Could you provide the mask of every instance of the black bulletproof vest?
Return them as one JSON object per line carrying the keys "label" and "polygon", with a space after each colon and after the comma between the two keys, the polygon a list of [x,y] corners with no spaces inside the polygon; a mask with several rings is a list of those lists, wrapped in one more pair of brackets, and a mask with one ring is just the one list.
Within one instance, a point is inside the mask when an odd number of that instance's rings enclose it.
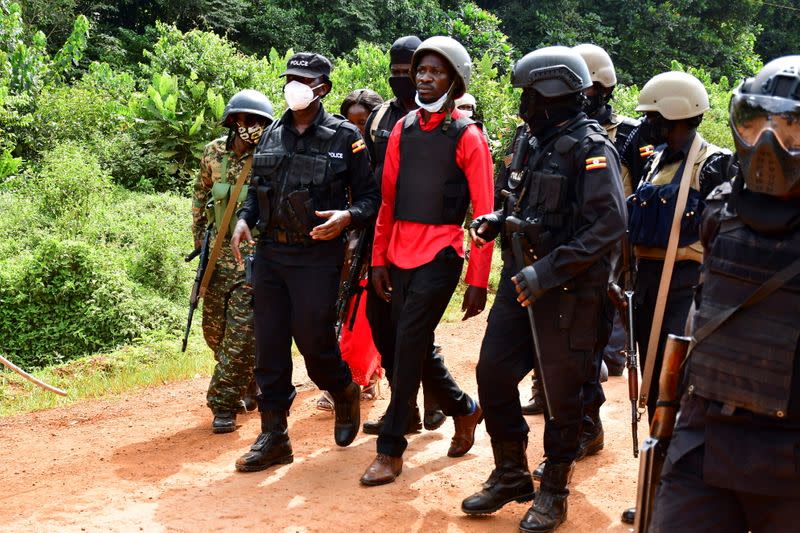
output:
{"label": "black bulletproof vest", "polygon": [[253,176],[251,183],[255,184],[259,203],[259,230],[263,232],[269,229],[279,229],[294,235],[295,240],[310,239],[307,235],[311,228],[321,222],[314,214],[314,210],[346,209],[347,205],[346,189],[337,175],[345,170],[346,164],[341,154],[332,154],[330,149],[337,135],[347,134],[347,124],[343,118],[329,114],[315,127],[314,134],[298,137],[294,152],[286,151],[283,140],[283,125],[279,125],[267,131],[258,146],[253,158]]}
{"label": "black bulletproof vest", "polygon": [[441,126],[429,131],[424,131],[420,128],[418,115],[414,113],[405,117],[400,141],[400,160],[396,186],[395,219],[431,224],[451,224],[460,225],[464,222],[470,198],[466,177],[456,163],[456,146],[462,134],[473,121],[465,118],[453,120],[446,132]]}
{"label": "black bulletproof vest", "polygon": [[392,130],[397,121],[403,116],[397,114],[401,111],[390,104],[389,105],[378,124],[377,123],[375,134],[372,140],[375,153],[375,161],[372,162],[375,168],[375,175],[378,179],[380,188],[380,183],[389,139]]}
{"label": "black bulletproof vest", "polygon": [[[688,382],[691,391],[703,397],[761,414],[781,418],[785,417],[792,393],[792,377],[800,336],[800,278],[795,278],[760,302],[740,311],[702,341],[691,352]],[[800,230],[784,236],[769,236],[757,233],[735,218],[723,222],[705,264],[706,271],[702,288],[702,300],[694,323],[698,329],[719,314],[740,304],[754,291],[775,273],[788,265],[800,255]],[[800,413],[791,413],[792,418],[797,418]]]}
{"label": "black bulletproof vest", "polygon": [[603,128],[595,120],[585,119],[571,124],[552,141],[529,156],[525,198],[521,202],[522,215],[526,221],[540,226],[538,240],[534,246],[537,257],[542,257],[571,238],[575,227],[574,215],[578,210],[577,177],[584,172],[587,141],[596,142],[609,142]]}

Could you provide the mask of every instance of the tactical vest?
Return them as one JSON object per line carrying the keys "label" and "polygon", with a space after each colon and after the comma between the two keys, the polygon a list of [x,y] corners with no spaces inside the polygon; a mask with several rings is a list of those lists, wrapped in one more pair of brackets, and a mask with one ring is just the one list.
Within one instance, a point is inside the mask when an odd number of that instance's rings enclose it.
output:
{"label": "tactical vest", "polygon": [[[214,182],[211,189],[211,195],[213,203],[213,208],[212,213],[209,213],[208,219],[215,222],[215,227],[218,234],[219,230],[216,225],[222,222],[229,201],[232,190],[235,186],[236,181],[239,177],[238,173],[229,180],[229,176],[230,152],[227,152],[221,161],[220,170],[220,179]],[[238,197],[235,210],[241,208],[247,196],[248,184],[244,184]],[[237,216],[232,216],[229,225],[229,230],[225,232],[225,237],[232,235],[237,222]],[[243,163],[253,154],[249,154],[242,159]]]}
{"label": "tactical vest", "polygon": [[330,149],[338,134],[347,134],[356,128],[339,116],[327,114],[322,122],[316,125],[313,134],[299,137],[294,152],[288,152],[283,144],[283,125],[270,128],[264,135],[254,155],[252,184],[256,187],[259,209],[258,230],[269,240],[275,240],[274,235],[278,232],[288,244],[310,245],[316,243],[308,235],[312,228],[323,221],[314,215],[314,211],[346,209],[347,205],[347,190],[340,177],[347,167],[346,161],[334,156]]}
{"label": "tactical vest", "polygon": [[420,128],[418,114],[410,113],[404,120],[400,141],[400,159],[396,186],[395,219],[438,225],[447,224],[461,225],[464,221],[470,199],[467,181],[463,171],[456,164],[456,148],[459,140],[468,127],[475,122],[466,118],[460,118],[452,121],[446,132],[439,126],[430,131],[424,131]]}
{"label": "tactical vest", "polygon": [[526,193],[520,204],[522,215],[526,221],[539,226],[537,239],[532,239],[536,257],[542,257],[571,238],[575,230],[574,214],[578,211],[577,180],[585,172],[586,156],[589,145],[587,139],[593,143],[604,143],[608,142],[604,129],[596,121],[586,118],[568,126],[552,141],[529,156],[527,163],[528,167],[528,177],[524,186]]}
{"label": "tactical vest", "polygon": [[[786,416],[791,394],[792,377],[800,336],[800,278],[795,278],[760,302],[739,311],[695,347],[691,353],[688,378],[689,391],[733,407],[743,408],[755,413],[781,418]],[[739,305],[754,291],[775,273],[793,262],[800,254],[800,230],[784,236],[770,236],[756,233],[737,218],[723,221],[706,261],[701,303],[695,318],[695,329],[700,328],[712,318]],[[800,413],[791,413],[792,418],[798,418]]]}
{"label": "tactical vest", "polygon": [[639,121],[633,119],[622,115],[612,114],[611,122],[604,126],[607,132],[609,139],[614,145],[618,152],[622,154],[622,150],[624,146],[628,141],[633,133],[639,125]]}

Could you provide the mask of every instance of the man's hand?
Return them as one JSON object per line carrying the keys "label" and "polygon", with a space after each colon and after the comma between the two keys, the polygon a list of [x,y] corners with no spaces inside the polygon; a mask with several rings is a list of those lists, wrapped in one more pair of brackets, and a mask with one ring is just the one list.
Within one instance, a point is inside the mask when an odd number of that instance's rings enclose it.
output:
{"label": "man's hand", "polygon": [[351,222],[352,218],[350,211],[346,210],[331,210],[327,211],[315,211],[315,215],[321,218],[327,219],[327,221],[313,228],[310,233],[311,239],[320,240],[330,240],[338,237]]}
{"label": "man's hand", "polygon": [[249,228],[245,220],[239,219],[230,240],[230,247],[235,260],[240,266],[243,262],[239,247],[241,242],[246,242],[251,245],[255,245],[255,241],[253,239]]}
{"label": "man's hand", "polygon": [[489,213],[489,214],[478,217],[473,220],[469,227],[469,236],[476,246],[480,247],[495,239],[502,229],[503,223],[501,216],[496,213]]}
{"label": "man's hand", "polygon": [[514,283],[516,291],[518,295],[517,300],[523,308],[530,305],[534,302],[545,292],[540,286],[536,272],[533,266],[526,266],[520,272],[511,278]]}
{"label": "man's hand", "polygon": [[378,296],[386,302],[390,302],[392,289],[388,268],[384,266],[376,266],[372,268],[372,285]]}
{"label": "man's hand", "polygon": [[465,311],[462,321],[466,320],[481,313],[485,308],[487,300],[487,289],[470,285],[467,287],[462,304],[462,311]]}

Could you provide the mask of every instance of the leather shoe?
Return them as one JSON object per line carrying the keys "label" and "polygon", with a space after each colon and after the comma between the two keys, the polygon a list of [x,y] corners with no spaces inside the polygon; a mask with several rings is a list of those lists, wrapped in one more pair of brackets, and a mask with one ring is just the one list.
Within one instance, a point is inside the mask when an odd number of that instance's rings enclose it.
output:
{"label": "leather shoe", "polygon": [[636,507],[632,507],[623,511],[621,518],[621,522],[628,524],[634,524],[636,515]]}
{"label": "leather shoe", "polygon": [[219,434],[233,432],[236,428],[236,413],[229,411],[218,411],[214,413],[214,418],[212,424],[212,433]]}
{"label": "leather shoe", "polygon": [[355,382],[351,382],[345,389],[336,393],[332,393],[334,400],[335,422],[334,433],[335,442],[338,446],[345,447],[352,443],[358,433],[360,426],[360,387]]}
{"label": "leather shoe", "polygon": [[[366,434],[375,435],[379,435],[385,422],[386,412],[385,412],[376,420],[369,420],[363,423],[363,432]],[[412,412],[412,416],[406,431],[406,435],[416,433],[422,430],[423,424],[420,417],[420,413],[418,408],[415,408]]]}
{"label": "leather shoe", "polygon": [[452,439],[447,455],[450,457],[460,457],[466,454],[470,450],[474,443],[474,435],[476,427],[483,419],[483,411],[479,404],[475,401],[475,408],[474,412],[468,415],[454,417],[455,433]]}
{"label": "leather shoe", "polygon": [[440,408],[435,410],[425,410],[423,421],[424,429],[431,431],[436,430],[442,426],[446,420],[446,416]]}
{"label": "leather shoe", "polygon": [[367,469],[360,479],[360,483],[367,486],[374,486],[386,484],[393,482],[402,471],[403,462],[402,457],[394,457],[379,453]]}

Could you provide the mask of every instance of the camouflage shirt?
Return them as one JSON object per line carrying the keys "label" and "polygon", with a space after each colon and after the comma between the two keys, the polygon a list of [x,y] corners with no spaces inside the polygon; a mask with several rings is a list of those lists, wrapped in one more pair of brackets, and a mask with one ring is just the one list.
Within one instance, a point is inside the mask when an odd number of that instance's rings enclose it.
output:
{"label": "camouflage shirt", "polygon": [[[192,232],[196,242],[202,239],[209,220],[209,213],[213,213],[213,208],[207,211],[206,206],[213,200],[212,189],[215,183],[229,183],[233,187],[247,158],[252,156],[254,146],[247,151],[238,159],[233,152],[226,149],[226,135],[210,142],[205,146],[203,155],[200,161],[200,169],[193,190],[192,213],[193,217]],[[223,246],[220,261],[225,261],[230,253],[228,246]],[[246,196],[247,182],[239,198]],[[226,177],[222,175],[223,168],[227,165]],[[231,220],[236,221],[235,213]],[[230,233],[225,238],[230,239]]]}

